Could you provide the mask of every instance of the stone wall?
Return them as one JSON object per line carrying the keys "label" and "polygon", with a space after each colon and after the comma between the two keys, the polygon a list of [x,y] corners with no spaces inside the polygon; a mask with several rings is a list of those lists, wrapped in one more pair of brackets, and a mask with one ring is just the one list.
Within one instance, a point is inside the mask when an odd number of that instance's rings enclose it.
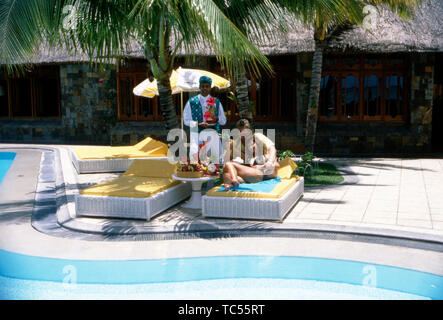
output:
{"label": "stone wall", "polygon": [[101,70],[93,68],[86,64],[76,64],[74,65],[62,65],[60,68],[62,123],[64,130],[64,139],[68,142],[75,142],[93,144],[109,144],[110,140],[110,129],[115,125],[117,118],[117,97],[115,67],[111,65],[103,67]]}
{"label": "stone wall", "polygon": [[111,128],[110,145],[133,145],[140,141],[147,136],[151,136],[153,138],[166,143],[167,133],[163,122],[118,122],[115,126]]}
{"label": "stone wall", "polygon": [[[409,80],[410,90],[407,120],[401,123],[377,122],[343,123],[333,123],[319,122],[317,130],[316,152],[320,154],[354,155],[359,154],[369,155],[374,154],[424,153],[431,151],[432,114],[433,90],[433,77],[434,55],[430,53],[416,53],[410,55],[411,64],[408,76]],[[312,55],[304,53],[298,55],[298,92],[298,102],[303,105],[301,112],[303,126],[305,126],[306,110],[311,72]],[[299,127],[296,139],[300,141]]]}
{"label": "stone wall", "polygon": [[[58,119],[0,119],[0,141],[9,142],[36,142],[126,145],[133,145],[148,135],[165,142],[167,133],[162,122],[117,122],[117,99],[115,66],[108,66],[101,70],[97,70],[86,64],[60,65],[61,103],[62,116]],[[342,155],[367,154],[422,153],[430,151],[432,126],[433,78],[434,55],[422,53],[411,54],[410,78],[410,91],[407,122],[401,123],[382,123],[378,122],[352,123],[331,123],[319,122],[317,132],[316,153]],[[298,120],[292,123],[256,123],[256,128],[268,129],[276,129],[276,145],[281,150],[290,149],[297,153],[304,153],[304,130],[311,72],[312,53],[302,53],[297,56],[297,104]],[[226,127],[233,127],[232,122]]]}
{"label": "stone wall", "polygon": [[414,54],[412,57],[413,61],[411,68],[411,84],[410,109],[410,126],[411,134],[414,139],[409,143],[424,150],[429,151],[431,147],[432,127],[433,88],[434,84],[434,72],[435,56],[432,54]]}
{"label": "stone wall", "polygon": [[64,140],[63,135],[65,131],[59,119],[45,119],[41,120],[31,119],[16,119],[12,120],[6,119],[0,119],[0,142],[12,143],[31,142],[37,142],[35,143],[43,142],[60,143]]}
{"label": "stone wall", "polygon": [[320,123],[317,130],[316,150],[320,153],[343,155],[366,154],[364,155],[379,154],[414,153],[424,152],[422,148],[413,146],[413,142],[417,139],[412,133],[407,124],[399,123]]}
{"label": "stone wall", "polygon": [[110,129],[115,125],[117,118],[115,66],[105,66],[100,69],[94,68],[87,64],[69,64],[60,66],[61,117],[54,119],[0,119],[0,141],[7,142],[36,142],[76,144],[110,144]]}

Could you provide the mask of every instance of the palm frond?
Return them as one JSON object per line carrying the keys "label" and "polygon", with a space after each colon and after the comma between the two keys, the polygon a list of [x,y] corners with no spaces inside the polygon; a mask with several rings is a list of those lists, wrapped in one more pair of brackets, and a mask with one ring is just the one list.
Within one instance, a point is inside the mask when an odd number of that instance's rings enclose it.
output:
{"label": "palm frond", "polygon": [[88,55],[91,61],[98,62],[109,62],[109,60],[122,54],[129,46],[130,35],[128,35],[130,28],[128,25],[129,22],[127,16],[131,8],[132,1],[100,0],[68,0],[69,5],[73,6],[75,13],[75,25],[71,28],[67,28],[63,26],[60,36],[65,46],[75,52],[80,50]]}
{"label": "palm frond", "polygon": [[52,20],[54,9],[60,1],[54,0],[2,0],[0,3],[0,63],[7,65],[8,72],[18,71],[22,70],[22,65],[28,64],[38,47],[44,41],[45,30],[49,29],[54,21]]}
{"label": "palm frond", "polygon": [[316,25],[318,26],[323,25],[324,20],[332,21],[337,24],[342,24],[350,22],[355,23],[360,23],[364,17],[362,10],[364,3],[359,0],[300,0],[296,1],[292,0],[272,0],[287,8],[301,21],[308,26]]}
{"label": "palm frond", "polygon": [[255,43],[264,44],[270,41],[274,41],[289,31],[289,26],[291,22],[288,18],[288,11],[273,0],[253,0],[235,1],[215,0],[214,2],[235,25],[247,36]]}
{"label": "palm frond", "polygon": [[268,73],[272,73],[272,68],[267,58],[261,52],[247,37],[212,0],[201,0],[197,1],[185,0],[189,5],[188,8],[190,17],[194,23],[194,27],[197,27],[202,36],[212,48],[221,64],[229,70],[234,71],[245,66],[253,75],[260,75],[261,69]]}
{"label": "palm frond", "polygon": [[[193,55],[196,50],[202,50],[210,55],[215,54],[222,65],[226,69],[232,71],[244,64],[254,73],[258,75],[261,69],[271,74],[272,69],[268,60],[255,46],[242,31],[240,27],[233,23],[222,9],[220,1],[206,0],[184,0],[178,1],[138,0],[136,9],[131,12],[130,18],[134,21],[140,17],[150,25],[145,33],[138,33],[138,37],[145,37],[145,41],[154,44],[158,41],[156,34],[159,30],[153,31],[158,23],[159,10],[165,10],[167,19],[170,24],[174,42],[171,46],[172,53],[179,49],[175,46],[180,45],[180,50],[187,55]],[[247,10],[246,6],[236,6],[238,15],[247,15]],[[156,10],[157,14],[151,14]],[[151,51],[156,49],[151,47]]]}
{"label": "palm frond", "polygon": [[385,4],[386,5],[392,10],[398,14],[401,17],[405,19],[411,18],[414,14],[417,7],[422,4],[423,0],[364,0],[365,3],[370,4],[376,6],[381,4]]}

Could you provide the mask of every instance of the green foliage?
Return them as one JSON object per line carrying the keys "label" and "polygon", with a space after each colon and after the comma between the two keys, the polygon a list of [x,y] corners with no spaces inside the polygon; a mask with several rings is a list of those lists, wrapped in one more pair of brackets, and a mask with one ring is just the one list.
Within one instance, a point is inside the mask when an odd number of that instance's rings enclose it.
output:
{"label": "green foliage", "polygon": [[311,168],[312,170],[312,174],[308,174],[304,176],[305,182],[305,188],[316,187],[320,187],[324,186],[337,184],[342,182],[345,180],[341,174],[333,164],[321,162],[315,168]]}
{"label": "green foliage", "polygon": [[[341,174],[333,164],[325,163],[319,163],[314,167],[312,164],[314,157],[313,152],[307,152],[301,157],[301,161],[296,161],[297,167],[294,173],[300,176],[304,176],[305,180],[305,187],[316,187],[336,184],[342,182],[344,179]],[[277,160],[280,161],[288,157],[292,158],[296,156],[291,150],[281,150],[277,151]]]}
{"label": "green foliage", "polygon": [[229,99],[235,103],[233,104],[237,104],[238,100],[234,92],[232,91],[230,91],[228,95],[228,99]]}
{"label": "green foliage", "polygon": [[[234,103],[237,107],[238,101],[238,99],[236,95],[233,91],[230,91],[228,95],[228,99],[229,99],[234,102]],[[255,116],[256,114],[255,104],[254,101],[249,101],[249,106],[248,108],[252,115]]]}
{"label": "green foliage", "polygon": [[255,116],[256,115],[255,102],[253,101],[249,101],[249,109],[253,116]]}
{"label": "green foliage", "polygon": [[302,157],[302,161],[307,163],[310,164],[311,164],[314,157],[313,153],[309,152],[306,152]]}
{"label": "green foliage", "polygon": [[[93,61],[102,62],[116,57],[129,50],[134,40],[143,48],[155,76],[162,77],[164,73],[155,71],[171,71],[177,52],[182,51],[191,56],[204,43],[210,47],[223,67],[229,71],[233,71],[244,65],[248,71],[256,76],[260,76],[262,72],[272,74],[272,66],[269,61],[247,36],[228,17],[237,17],[253,30],[258,30],[270,20],[272,2],[260,1],[258,7],[253,0],[236,1],[234,6],[221,5],[225,2],[210,0],[206,1],[179,0],[108,0],[104,1],[90,0],[0,0],[0,61],[11,68],[18,63],[26,63],[34,57],[37,49],[48,43],[64,48],[74,55],[81,51]],[[171,43],[172,35],[176,41]],[[256,10],[250,10],[253,5]]]}
{"label": "green foliage", "polygon": [[214,186],[217,186],[222,184],[223,182],[223,168],[221,167],[218,172],[219,174],[219,175],[214,181]]}
{"label": "green foliage", "polygon": [[306,170],[312,170],[312,167],[311,167],[314,156],[311,152],[307,152],[302,156],[302,160],[297,163],[297,164],[296,174],[303,176],[305,176],[306,172]]}
{"label": "green foliage", "polygon": [[[315,167],[310,167],[307,172],[311,174],[305,175],[305,187],[318,187],[337,184],[345,180],[341,174],[333,164],[321,162]],[[313,154],[307,151],[302,157],[302,161],[297,162],[298,167],[296,170],[296,174],[303,176],[307,167],[311,166],[313,158]],[[279,156],[278,159],[280,160],[284,159],[288,157],[293,157],[294,153],[290,150],[278,151]],[[219,176],[214,180],[214,186],[222,185],[223,181],[223,168],[220,168],[218,172],[219,172]]]}
{"label": "green foliage", "polygon": [[295,157],[295,155],[292,151],[288,149],[289,150],[278,150],[277,153],[277,160],[279,161],[284,159],[288,157]]}
{"label": "green foliage", "polygon": [[[223,168],[221,168],[218,170],[219,176],[213,180],[213,186],[218,186],[222,184],[223,182]],[[208,184],[209,183],[205,182],[202,185],[202,189],[206,189]]]}

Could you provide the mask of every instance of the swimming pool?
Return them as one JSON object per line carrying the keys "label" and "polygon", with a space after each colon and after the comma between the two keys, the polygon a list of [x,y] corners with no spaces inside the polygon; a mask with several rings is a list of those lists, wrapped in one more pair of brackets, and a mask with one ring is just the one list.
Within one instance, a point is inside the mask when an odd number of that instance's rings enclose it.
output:
{"label": "swimming pool", "polygon": [[0,184],[6,174],[16,155],[16,153],[8,152],[0,152]]}
{"label": "swimming pool", "polygon": [[291,256],[224,256],[139,260],[71,260],[37,257],[0,250],[0,299],[7,299],[184,299],[443,299],[443,276],[395,267],[344,260]]}

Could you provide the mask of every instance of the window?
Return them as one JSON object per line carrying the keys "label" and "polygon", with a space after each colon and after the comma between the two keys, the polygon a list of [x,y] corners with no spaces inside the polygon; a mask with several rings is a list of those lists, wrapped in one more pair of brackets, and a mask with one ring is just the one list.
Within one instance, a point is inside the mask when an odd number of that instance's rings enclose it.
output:
{"label": "window", "polygon": [[355,56],[325,56],[324,68],[320,88],[319,121],[337,121],[341,122],[352,121],[406,121],[406,100],[407,95],[405,83],[406,61],[402,56],[381,56],[377,55]]}
{"label": "window", "polygon": [[328,74],[321,78],[320,95],[320,100],[319,111],[322,116],[331,119],[336,120],[338,117],[337,109],[338,105],[338,97],[337,93],[338,87],[338,77]]}
{"label": "window", "polygon": [[341,80],[341,117],[348,119],[357,119],[359,116],[359,78],[358,74],[345,74]]}
{"label": "window", "polygon": [[13,78],[9,80],[10,93],[12,105],[12,117],[33,117],[32,103],[31,92],[32,88],[31,83],[31,78],[25,77]]}
{"label": "window", "polygon": [[385,95],[386,117],[389,119],[396,119],[401,117],[403,113],[404,105],[403,101],[404,83],[404,76],[396,74],[389,74],[385,76],[386,91]]}
{"label": "window", "polygon": [[60,114],[60,100],[59,77],[58,68],[52,72],[50,70],[46,70],[46,72],[40,72],[36,74],[35,81],[35,99],[36,103],[35,112],[36,117],[58,117]]}
{"label": "window", "polygon": [[146,79],[141,79],[140,76],[134,75],[126,75],[124,76],[120,76],[118,80],[119,100],[119,112],[120,120],[154,120],[154,110],[157,106],[156,107],[158,98],[152,99],[137,96],[133,94],[133,88]]}
{"label": "window", "polygon": [[17,75],[8,75],[4,74],[0,79],[0,117],[9,118],[47,118],[60,117],[60,97],[59,70],[58,66],[43,66],[36,67],[31,70]]}
{"label": "window", "polygon": [[275,77],[269,77],[264,75],[261,79],[256,79],[252,78],[249,89],[249,99],[254,105],[256,113],[254,120],[257,121],[295,121],[297,105],[296,104],[296,65],[294,56],[283,56],[279,57],[271,57],[270,60],[273,65],[275,73]]}
{"label": "window", "polygon": [[[264,76],[258,79],[248,76],[249,98],[256,112],[254,121],[294,121],[296,117],[296,65],[294,56],[270,57],[276,75],[272,77]],[[117,75],[118,107],[118,116],[120,121],[163,121],[158,95],[154,98],[137,97],[133,93],[133,88],[150,76],[150,67],[148,61],[141,59],[122,59],[119,64]],[[228,90],[211,93],[215,97],[219,98],[223,106],[227,121],[233,122],[239,119],[238,110],[234,103],[228,98],[229,92],[235,90],[234,85]],[[209,64],[209,70],[226,78],[226,76],[215,58],[211,58]],[[172,96],[178,118],[181,113],[181,97],[178,93]],[[183,108],[189,98],[199,92],[183,93]],[[184,60],[176,62],[185,68]]]}
{"label": "window", "polygon": [[296,87],[294,78],[283,75],[278,75],[274,78],[264,77],[257,81],[253,81],[253,84],[250,89],[250,100],[254,105],[256,113],[255,121],[291,121],[295,120],[296,104]]}
{"label": "window", "polygon": [[[120,121],[163,121],[160,104],[158,96],[151,98],[137,96],[133,94],[133,88],[149,77],[153,79],[149,72],[150,68],[149,64],[146,60],[138,59],[125,59],[120,62],[118,69],[117,76],[118,106],[118,116]],[[183,102],[183,109],[190,97],[195,95],[199,92],[191,93],[185,92],[182,94],[176,94],[172,95],[173,104],[175,107],[177,116],[180,120],[181,114],[181,105]],[[226,112],[230,110],[230,101],[226,92],[220,92],[213,95],[220,99],[223,106],[227,117],[229,118],[231,112]]]}
{"label": "window", "polygon": [[364,75],[363,82],[363,116],[365,120],[381,120],[382,115],[381,104],[381,95],[382,79],[380,75],[368,73]]}
{"label": "window", "polygon": [[[150,68],[149,64],[146,60],[138,59],[124,59],[119,64],[117,76],[118,106],[118,116],[121,121],[163,121],[158,96],[151,98],[137,96],[133,94],[133,89],[139,84],[150,76],[149,72]],[[180,95],[173,95],[173,101],[178,116],[180,116]],[[189,95],[184,92],[183,99],[185,104]]]}
{"label": "window", "polygon": [[251,91],[255,90],[256,94],[256,98],[250,100],[254,103],[256,114],[256,120],[269,120],[276,117],[277,110],[273,109],[274,106],[277,107],[278,101],[278,95],[272,92],[276,90],[277,80],[270,78],[262,78],[259,82],[254,81],[256,85],[251,87]]}
{"label": "window", "polygon": [[8,84],[7,80],[4,79],[0,79],[0,117],[8,117],[9,115],[9,105],[8,100],[9,102],[8,95]]}
{"label": "window", "polygon": [[158,98],[153,99],[135,96],[133,93],[133,88],[143,81],[149,76],[148,71],[149,66],[147,61],[139,59],[123,59],[118,67],[117,80],[118,102],[118,114],[119,120],[132,120],[136,121],[145,120],[156,120],[158,104]]}

